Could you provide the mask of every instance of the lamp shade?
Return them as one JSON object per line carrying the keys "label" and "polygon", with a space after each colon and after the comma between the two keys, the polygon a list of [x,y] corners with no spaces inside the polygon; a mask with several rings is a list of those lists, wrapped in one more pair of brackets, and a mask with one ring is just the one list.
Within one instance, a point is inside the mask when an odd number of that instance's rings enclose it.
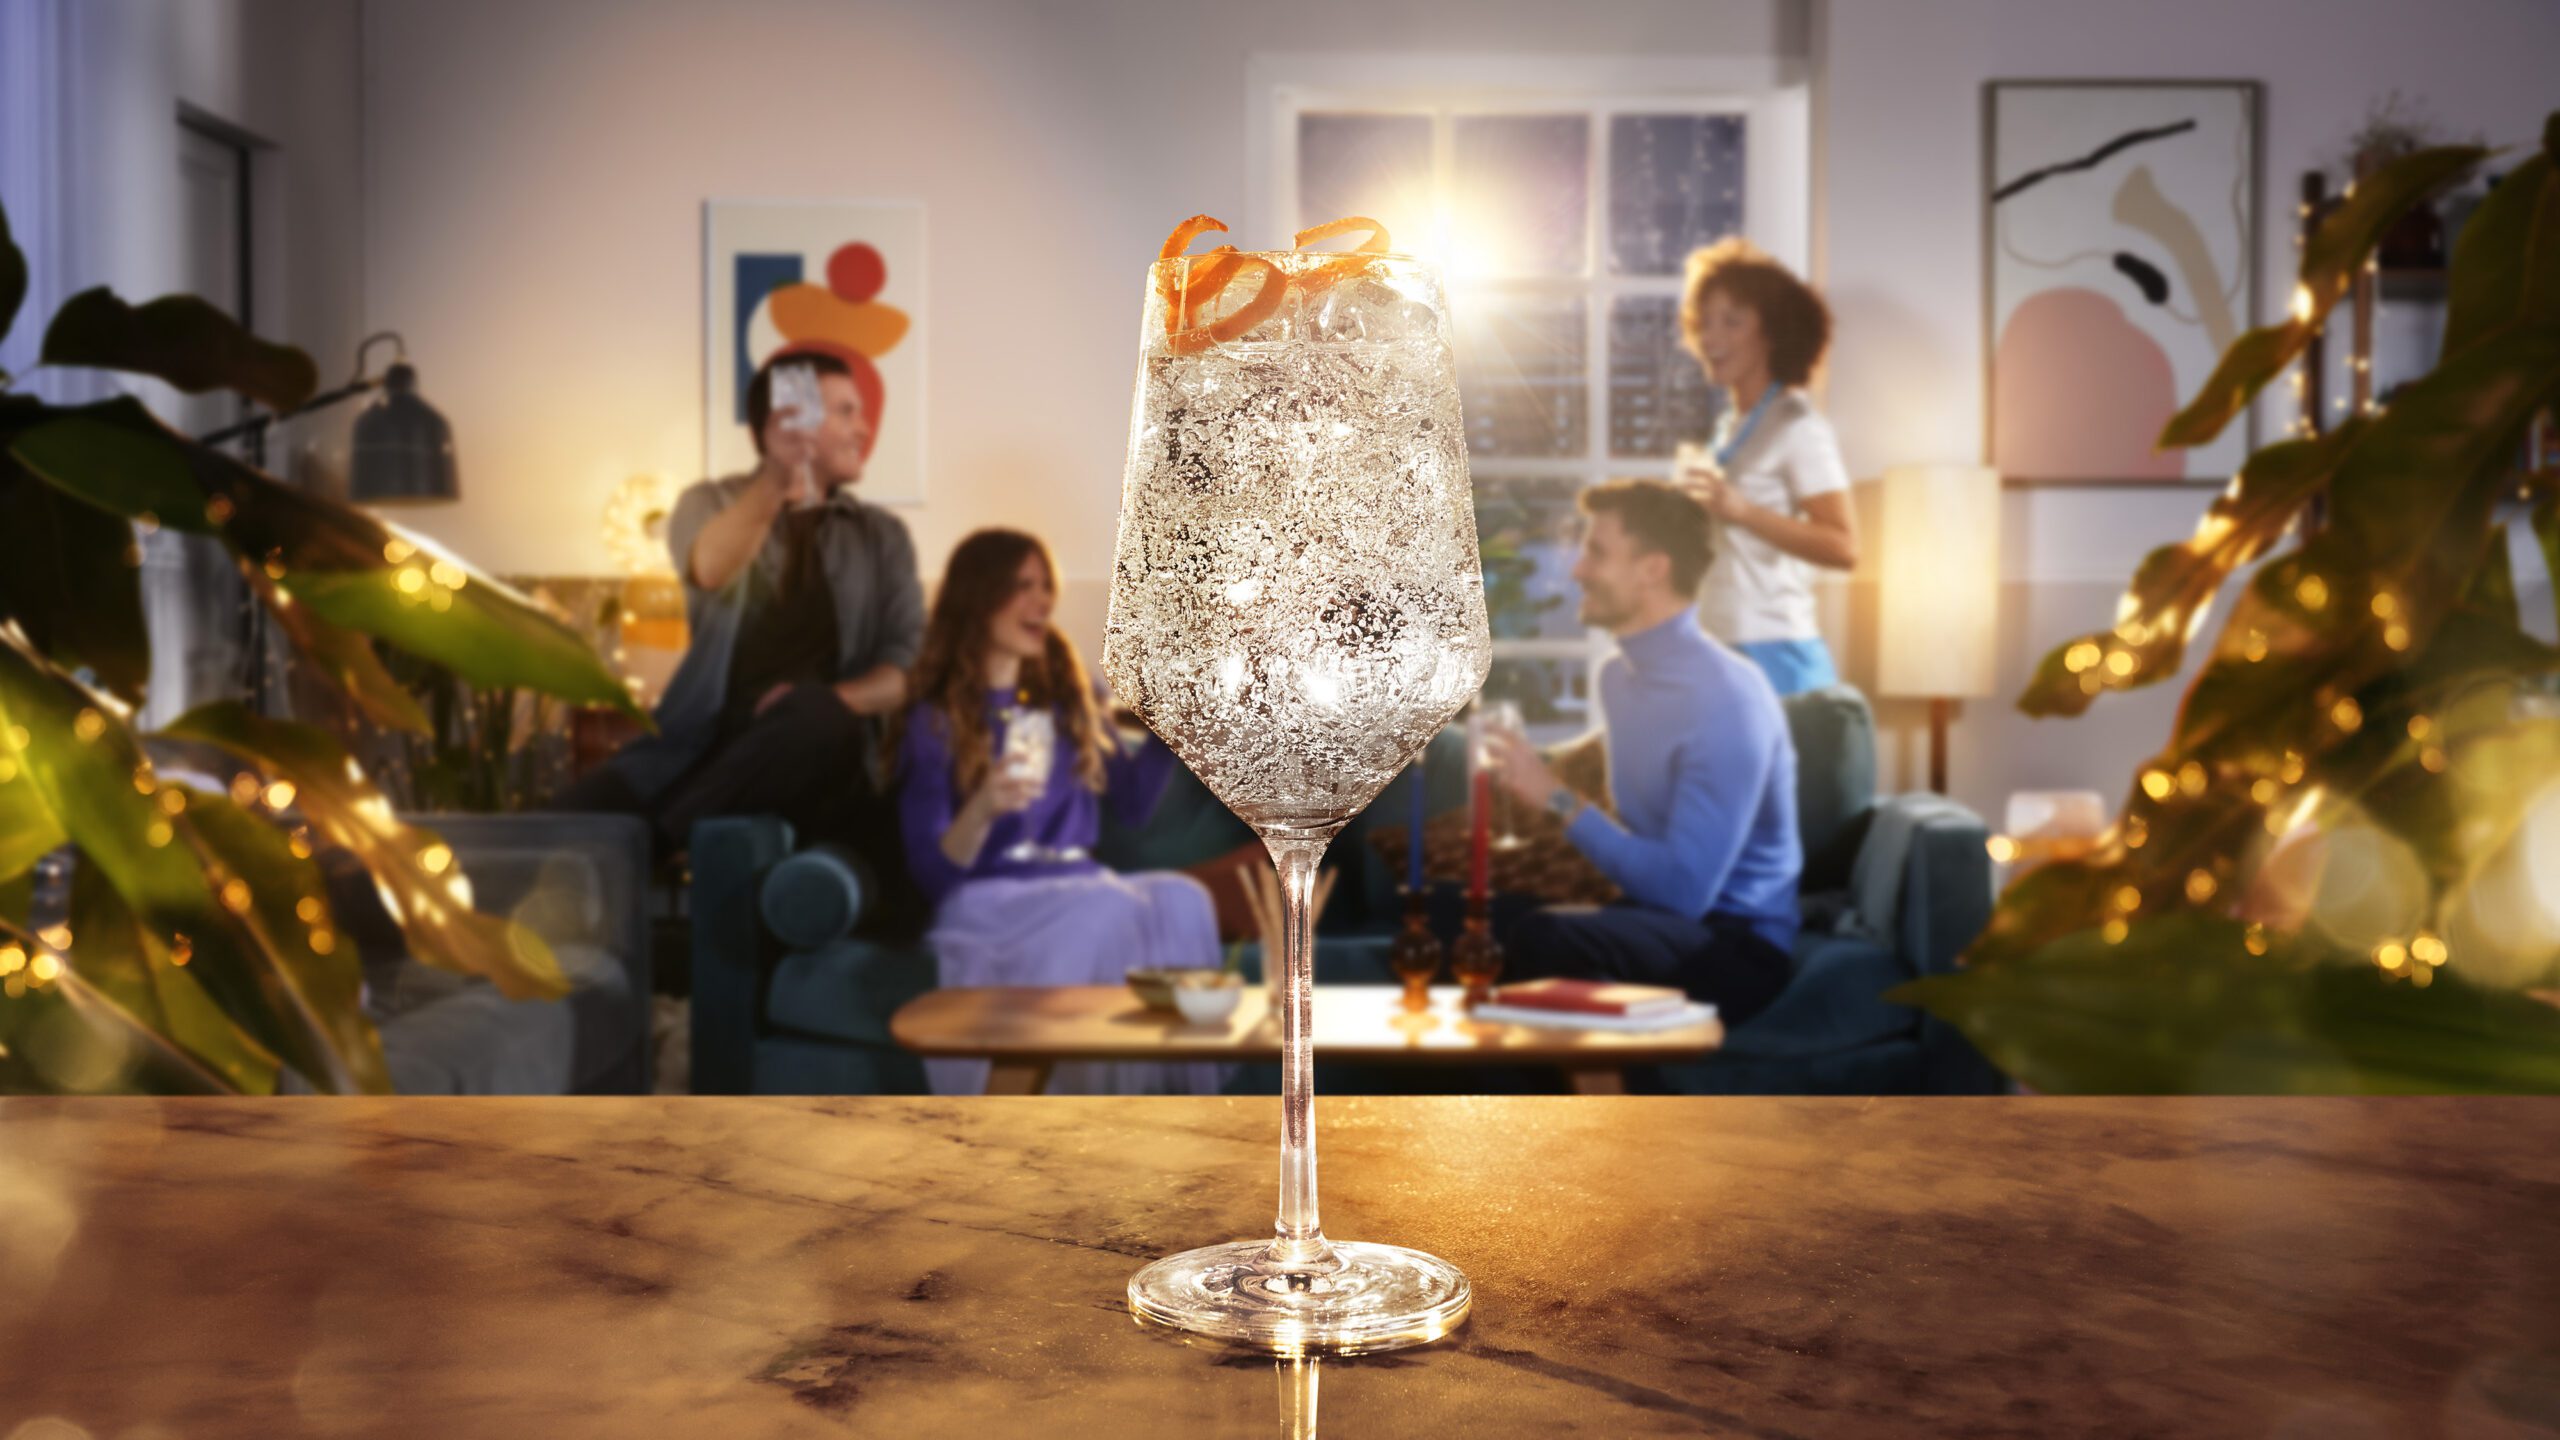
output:
{"label": "lamp shade", "polygon": [[1884,696],[1952,698],[1989,695],[1994,688],[2000,569],[2001,487],[1997,471],[1985,467],[1945,464],[1895,466],[1883,476],[1880,526],[1880,613],[1878,689]]}
{"label": "lamp shade", "polygon": [[400,362],[386,372],[379,395],[355,418],[349,468],[350,498],[362,503],[410,503],[458,500],[458,481],[450,427],[445,418],[417,394],[415,369]]}

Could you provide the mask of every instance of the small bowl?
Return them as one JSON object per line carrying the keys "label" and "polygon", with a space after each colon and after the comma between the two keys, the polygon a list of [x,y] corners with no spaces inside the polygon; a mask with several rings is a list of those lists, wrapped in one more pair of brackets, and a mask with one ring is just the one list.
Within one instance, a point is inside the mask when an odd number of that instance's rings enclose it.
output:
{"label": "small bowl", "polygon": [[1173,992],[1174,1003],[1186,1021],[1195,1024],[1208,1024],[1223,1021],[1235,1011],[1242,998],[1242,987],[1230,977],[1220,976],[1228,983],[1186,981],[1177,985]]}
{"label": "small bowl", "polygon": [[1176,967],[1138,967],[1125,972],[1126,984],[1147,1008],[1171,1012],[1176,1010],[1175,990],[1180,984],[1193,983],[1188,977],[1221,975],[1225,972],[1212,969]]}

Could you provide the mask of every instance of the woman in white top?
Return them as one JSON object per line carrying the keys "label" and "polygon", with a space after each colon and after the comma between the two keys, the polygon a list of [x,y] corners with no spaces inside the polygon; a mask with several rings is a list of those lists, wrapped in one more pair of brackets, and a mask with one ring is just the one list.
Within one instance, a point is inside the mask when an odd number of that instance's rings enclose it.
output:
{"label": "woman in white top", "polygon": [[1837,683],[1836,668],[1817,625],[1811,585],[1814,566],[1847,571],[1856,563],[1857,542],[1847,476],[1831,426],[1803,391],[1827,348],[1831,320],[1821,297],[1779,263],[1737,237],[1698,250],[1689,257],[1681,317],[1685,343],[1728,401],[1710,447],[1682,446],[1679,478],[1719,522],[1720,541],[1701,590],[1700,614],[1707,629],[1759,663],[1782,696]]}

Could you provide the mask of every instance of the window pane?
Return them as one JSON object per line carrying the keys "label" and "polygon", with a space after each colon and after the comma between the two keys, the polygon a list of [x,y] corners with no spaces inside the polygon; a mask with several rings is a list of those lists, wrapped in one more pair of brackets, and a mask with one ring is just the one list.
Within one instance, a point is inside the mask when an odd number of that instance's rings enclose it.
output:
{"label": "window pane", "polygon": [[1587,448],[1586,302],[1578,297],[1564,299],[1484,296],[1453,308],[1457,324],[1459,377],[1470,451],[1484,457],[1581,457]]}
{"label": "window pane", "polygon": [[1608,243],[1612,272],[1627,275],[1677,274],[1690,250],[1742,231],[1745,119],[1732,115],[1620,115],[1611,121],[1609,166],[1610,192]]}
{"label": "window pane", "polygon": [[1586,269],[1589,119],[1584,115],[1464,116],[1453,122],[1457,233],[1448,238],[1457,269],[1486,274],[1582,274]]}
{"label": "window pane", "polygon": [[1348,215],[1366,215],[1390,226],[1391,235],[1406,231],[1418,241],[1431,219],[1430,185],[1432,161],[1431,120],[1421,115],[1334,113],[1303,113],[1298,120],[1299,212],[1296,229]]}
{"label": "window pane", "polygon": [[1494,640],[1579,639],[1587,630],[1578,620],[1578,590],[1571,578],[1580,537],[1575,501],[1581,482],[1573,477],[1481,478],[1476,484],[1476,516],[1486,584],[1489,623]]}
{"label": "window pane", "polygon": [[1678,441],[1706,439],[1719,413],[1722,393],[1707,384],[1698,363],[1681,344],[1675,296],[1638,296],[1614,299],[1609,314],[1608,420],[1611,455],[1620,458],[1670,458]]}
{"label": "window pane", "polygon": [[1590,664],[1586,657],[1540,658],[1496,656],[1481,694],[1489,701],[1509,700],[1518,703],[1532,739],[1545,743],[1588,730],[1591,721]]}

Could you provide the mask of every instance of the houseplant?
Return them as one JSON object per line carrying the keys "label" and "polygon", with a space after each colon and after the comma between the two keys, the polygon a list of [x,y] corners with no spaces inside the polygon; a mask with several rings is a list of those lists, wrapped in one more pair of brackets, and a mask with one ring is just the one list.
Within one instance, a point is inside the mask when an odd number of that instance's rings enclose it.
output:
{"label": "houseplant", "polygon": [[[0,795],[0,1091],[266,1092],[289,1071],[320,1091],[387,1090],[380,1040],[360,1008],[356,948],[340,936],[312,854],[319,845],[342,845],[364,861],[418,960],[486,978],[513,997],[559,996],[566,982],[544,942],[512,921],[475,913],[452,850],[431,832],[404,824],[330,733],[225,702],[193,710],[156,735],[137,734],[129,718],[150,670],[132,526],[165,526],[220,539],[307,666],[373,724],[422,733],[428,722],[373,648],[382,643],[479,686],[524,688],[572,701],[631,706],[626,690],[574,633],[434,545],[354,509],[288,486],[167,428],[129,396],[77,407],[46,404],[0,372]],[[313,393],[317,371],[302,352],[257,340],[203,301],[175,295],[135,307],[102,288],[73,297],[47,325],[40,361],[151,376],[192,394],[223,388],[282,411]],[[31,917],[34,869],[65,846],[74,860],[67,915],[39,929]],[[176,742],[228,759],[229,783],[197,786],[164,774],[156,756]],[[27,270],[0,212],[0,335],[19,318]]]}
{"label": "houseplant", "polygon": [[[1962,971],[1892,992],[1954,1024],[2015,1078],[2054,1091],[2560,1091],[2560,891],[2543,878],[2560,836],[2560,713],[2547,694],[2560,652],[2525,634],[2507,558],[2507,504],[2528,496],[2530,535],[2560,573],[2560,510],[2552,476],[2516,473],[2518,437],[2560,391],[2560,115],[2554,114],[2535,153],[2492,190],[2464,228],[2451,264],[2447,325],[2439,363],[2378,412],[2258,450],[2186,541],[2153,551],[2136,573],[2113,628],[2074,639],[2046,656],[2019,703],[2031,715],[2077,715],[2106,693],[2173,677],[2227,577],[2256,565],[2187,690],[2167,746],[2138,770],[2118,822],[2086,859],[2042,865],[2011,884]],[[2160,443],[2204,444],[2298,356],[2397,216],[2489,158],[2478,146],[2416,150],[2369,175],[2307,243],[2289,319],[2239,338]]]}

